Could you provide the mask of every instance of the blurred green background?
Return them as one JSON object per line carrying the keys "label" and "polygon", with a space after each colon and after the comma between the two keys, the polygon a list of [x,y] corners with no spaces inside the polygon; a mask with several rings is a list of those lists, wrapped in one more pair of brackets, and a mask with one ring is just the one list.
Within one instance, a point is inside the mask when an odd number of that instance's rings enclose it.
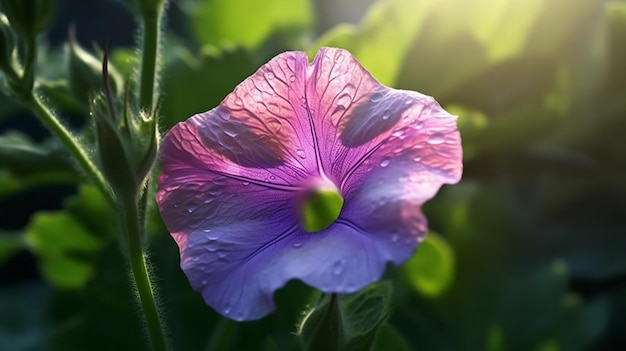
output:
{"label": "blurred green background", "polygon": [[[386,85],[432,95],[449,111],[458,115],[464,150],[464,178],[457,186],[445,187],[425,208],[431,231],[413,259],[399,269],[389,269],[385,278],[394,282],[393,315],[379,335],[378,350],[476,350],[495,351],[626,350],[626,1],[580,0],[362,0],[174,0],[169,3],[162,53],[162,131],[193,114],[213,108],[240,82],[277,53],[287,50],[305,50],[312,56],[320,45],[348,48],[373,75]],[[58,143],[47,135],[34,117],[0,93],[0,350],[145,350],[142,327],[109,206],[94,189],[83,184]],[[178,250],[154,211],[149,219],[152,233],[149,251],[173,343],[181,350],[292,350],[293,334],[313,291],[295,281],[277,293],[278,312],[261,321],[237,324],[220,319],[189,286],[178,266]],[[79,43],[94,54],[110,43],[113,65],[126,77],[133,76],[138,61],[132,44],[137,35],[132,16],[117,0],[84,1],[60,1],[55,25],[41,43],[47,47],[41,58],[40,93],[80,132],[89,136],[88,115],[67,86],[66,28],[74,22]]]}

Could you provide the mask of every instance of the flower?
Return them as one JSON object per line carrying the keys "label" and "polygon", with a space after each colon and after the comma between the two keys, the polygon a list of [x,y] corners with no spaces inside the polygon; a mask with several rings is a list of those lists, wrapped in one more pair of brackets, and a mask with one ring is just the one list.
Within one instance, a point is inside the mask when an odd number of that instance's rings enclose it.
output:
{"label": "flower", "polygon": [[[456,126],[456,117],[444,111],[433,98],[414,92],[387,88],[374,79],[346,50],[322,47],[311,64],[304,52],[288,52],[278,55],[235,88],[217,108],[195,115],[171,128],[162,142],[161,157],[163,172],[160,177],[157,200],[163,220],[179,247],[182,267],[194,289],[201,292],[207,304],[226,317],[236,320],[253,320],[267,315],[275,308],[273,293],[291,279],[297,279],[324,292],[351,293],[381,278],[387,263],[399,264],[411,257],[426,231],[426,222],[420,206],[434,196],[442,184],[458,183],[462,172],[460,136]],[[316,208],[319,201],[339,205],[323,228],[308,229],[303,223],[303,208]],[[323,194],[336,194],[325,201]]]}

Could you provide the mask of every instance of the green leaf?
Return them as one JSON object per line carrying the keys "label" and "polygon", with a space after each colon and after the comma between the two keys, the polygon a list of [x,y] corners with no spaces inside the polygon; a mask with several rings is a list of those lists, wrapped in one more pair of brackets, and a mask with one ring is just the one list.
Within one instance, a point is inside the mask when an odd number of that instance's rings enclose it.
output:
{"label": "green leaf", "polygon": [[409,351],[413,350],[413,349],[404,336],[392,325],[388,323],[384,323],[380,328],[374,344],[371,350],[378,351]]}
{"label": "green leaf", "polygon": [[391,281],[382,281],[373,284],[355,293],[344,295],[330,294],[324,295],[315,308],[308,315],[303,322],[299,334],[305,350],[332,350],[353,351],[370,350],[374,344],[379,329],[391,314],[390,308],[392,291]]}
{"label": "green leaf", "polygon": [[325,33],[315,44],[310,53],[324,46],[340,47],[349,50],[370,73],[383,84],[393,85],[400,74],[401,63],[415,37],[418,29],[425,20],[432,2],[424,1],[402,0],[392,0],[388,1],[381,1],[372,6],[359,26],[341,24]]}
{"label": "green leaf", "polygon": [[343,350],[370,350],[373,345],[379,329],[389,317],[391,313],[392,284],[388,281],[380,281],[369,286],[356,293],[349,295],[342,295],[339,300],[339,307],[341,311],[345,342]]}
{"label": "green leaf", "polygon": [[417,253],[404,265],[403,270],[408,281],[415,290],[421,294],[428,297],[435,297],[440,295],[445,292],[453,280],[454,274],[454,253],[452,249],[442,237],[430,231],[418,248]]}
{"label": "green leaf", "polygon": [[274,0],[256,1],[234,0],[200,0],[198,1],[187,1],[184,8],[191,19],[192,27],[199,43],[217,46],[222,46],[230,44],[241,45],[248,48],[256,48],[268,37],[278,31],[287,29],[298,32],[304,32],[312,25],[312,12],[311,5],[308,0]]}
{"label": "green leaf", "polygon": [[165,97],[161,111],[164,117],[162,121],[164,127],[168,128],[194,114],[206,111],[216,107],[235,86],[255,71],[256,67],[249,53],[242,49],[232,49],[221,51],[205,46],[196,57],[184,49],[180,49],[170,65],[166,69],[164,76],[169,78],[164,81],[163,92]]}
{"label": "green leaf", "polygon": [[37,255],[41,272],[44,278],[54,286],[61,289],[77,289],[83,287],[93,273],[93,262],[98,252],[111,236],[112,230],[112,224],[106,220],[114,218],[102,196],[95,189],[86,186],[81,188],[78,197],[70,199],[66,202],[67,212],[40,212],[34,215],[25,232],[25,240],[33,252]]}
{"label": "green leaf", "polygon": [[0,158],[3,162],[2,167],[7,170],[12,174],[19,177],[26,177],[31,176],[57,178],[64,178],[76,181],[78,178],[73,166],[58,145],[52,142],[46,142],[38,144],[29,139],[27,136],[18,132],[11,132],[0,136]]}

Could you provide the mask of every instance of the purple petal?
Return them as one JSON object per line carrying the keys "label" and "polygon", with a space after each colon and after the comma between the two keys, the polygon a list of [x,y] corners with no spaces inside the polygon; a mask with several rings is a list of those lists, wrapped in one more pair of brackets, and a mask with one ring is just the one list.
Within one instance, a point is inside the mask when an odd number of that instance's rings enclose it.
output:
{"label": "purple petal", "polygon": [[[430,97],[417,93],[387,88],[378,83],[347,51],[323,47],[310,65],[304,53],[292,52],[279,55],[243,82],[216,109],[196,115],[172,128],[162,143],[161,156],[163,167],[157,198],[163,219],[180,248],[181,265],[195,290],[200,291],[208,304],[224,315],[237,320],[259,319],[274,309],[273,292],[291,279],[299,279],[312,286],[327,292],[353,292],[380,278],[388,261],[398,264],[410,257],[426,231],[426,221],[421,212],[421,205],[433,196],[442,184],[458,182],[461,174],[461,147],[455,117],[447,113]],[[337,184],[345,200],[339,219],[324,231],[308,234],[299,226],[299,199],[310,178],[326,177]]]}
{"label": "purple petal", "polygon": [[[327,175],[331,178],[345,183],[357,167],[362,167],[364,162],[382,162],[381,156],[376,160],[371,156],[374,151],[392,140],[395,135],[403,134],[408,141],[402,144],[413,143],[405,147],[423,145],[432,136],[430,145],[445,144],[434,148],[438,150],[449,149],[441,157],[451,156],[446,165],[440,165],[451,172],[449,181],[452,182],[460,176],[460,138],[456,129],[456,119],[443,110],[431,97],[414,92],[393,89],[383,86],[370,75],[348,52],[339,49],[321,48],[315,58],[307,87],[307,100],[318,141],[321,163]],[[430,160],[432,151],[425,147],[421,157]],[[408,129],[421,129],[421,133],[408,132]],[[439,139],[446,139],[441,144]],[[387,151],[395,149],[387,147]],[[382,151],[377,155],[385,155]],[[389,153],[386,157],[394,157]]]}
{"label": "purple petal", "polygon": [[313,235],[300,229],[298,225],[290,227],[280,216],[269,216],[261,219],[237,222],[216,228],[207,233],[200,231],[189,233],[185,236],[185,249],[181,253],[181,266],[185,271],[194,289],[201,292],[206,302],[222,315],[237,320],[254,320],[269,314],[275,307],[272,293],[291,279],[298,279],[325,292],[354,292],[379,279],[384,271],[386,262],[394,260],[400,254],[406,258],[413,252],[414,246],[407,245],[403,248],[388,244],[380,236],[380,240],[349,225],[337,222],[324,231]]}

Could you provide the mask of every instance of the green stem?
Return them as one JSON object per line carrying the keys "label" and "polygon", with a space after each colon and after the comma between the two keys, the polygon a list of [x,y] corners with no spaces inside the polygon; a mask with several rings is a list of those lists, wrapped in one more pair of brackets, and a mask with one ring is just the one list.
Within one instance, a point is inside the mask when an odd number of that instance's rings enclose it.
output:
{"label": "green stem", "polygon": [[32,111],[37,115],[39,119],[63,144],[70,152],[81,168],[107,199],[110,203],[113,201],[109,188],[102,174],[90,158],[79,142],[71,133],[54,115],[42,102],[38,96],[31,94],[26,102]]}
{"label": "green stem", "polygon": [[142,52],[141,71],[139,91],[139,101],[141,107],[151,113],[153,109],[153,105],[156,83],[156,75],[160,29],[160,22],[162,7],[153,11],[144,11],[142,16],[143,24],[143,33]]}
{"label": "green stem", "polygon": [[141,239],[143,232],[143,226],[140,220],[135,199],[130,197],[123,200],[124,229],[126,235],[132,272],[138,294],[139,299],[145,318],[153,350],[158,351],[163,351],[167,350],[167,345],[159,317],[152,286],[150,280],[145,257],[141,243]]}
{"label": "green stem", "polygon": [[22,83],[29,93],[33,91],[32,90],[34,85],[35,69],[36,65],[37,52],[36,37],[26,37],[25,58],[23,75],[22,79]]}

